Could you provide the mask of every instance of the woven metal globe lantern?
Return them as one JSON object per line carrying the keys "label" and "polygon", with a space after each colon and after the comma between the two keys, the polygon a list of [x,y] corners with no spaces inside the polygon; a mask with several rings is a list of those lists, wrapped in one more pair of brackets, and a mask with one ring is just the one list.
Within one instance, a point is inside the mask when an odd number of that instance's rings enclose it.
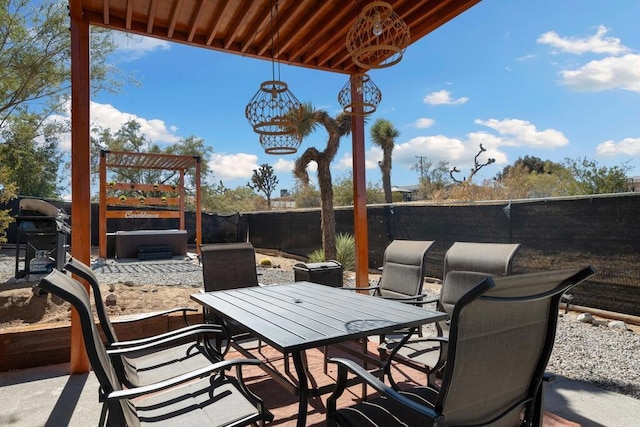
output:
{"label": "woven metal globe lantern", "polygon": [[383,68],[394,65],[402,59],[404,53],[410,42],[410,33],[407,25],[393,10],[389,3],[382,1],[375,1],[365,6],[347,34],[346,46],[356,64],[366,69]]}
{"label": "woven metal globe lantern", "polygon": [[297,134],[289,133],[290,134],[272,135],[261,134],[259,137],[259,141],[266,154],[279,155],[284,155],[295,154],[301,144],[302,139]]}
{"label": "woven metal globe lantern", "polygon": [[270,80],[261,83],[259,90],[256,93],[245,108],[245,114],[255,132],[261,135],[285,135],[291,133],[294,126],[292,121],[287,116],[290,110],[299,108],[301,104],[290,90],[285,82],[274,80]]}
{"label": "woven metal globe lantern", "polygon": [[[375,112],[382,99],[382,95],[380,90],[373,82],[367,74],[362,73],[358,73],[350,76],[349,80],[341,90],[338,95],[338,100],[343,109],[344,113],[350,115],[366,115]],[[353,100],[352,93],[353,88],[360,95]]]}

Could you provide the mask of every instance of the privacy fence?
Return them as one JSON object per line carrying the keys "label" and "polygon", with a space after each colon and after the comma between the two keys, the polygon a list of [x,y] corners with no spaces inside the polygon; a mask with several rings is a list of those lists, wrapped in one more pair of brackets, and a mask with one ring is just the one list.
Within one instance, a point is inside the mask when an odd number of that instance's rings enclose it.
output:
{"label": "privacy fence", "polygon": [[[441,278],[445,251],[456,241],[495,242],[518,242],[522,245],[514,264],[514,272],[527,272],[590,264],[599,272],[586,283],[579,285],[573,292],[575,304],[640,316],[640,193],[628,193],[621,195],[603,195],[575,198],[562,198],[464,204],[419,204],[373,205],[368,207],[369,268],[381,267],[384,249],[393,239],[435,240],[435,244],[428,257],[428,275]],[[227,215],[203,214],[203,243],[241,241],[247,239],[256,247],[304,256],[321,247],[320,214],[318,209],[275,211]],[[111,220],[107,231],[178,228],[177,220]],[[337,208],[335,212],[337,232],[353,233],[353,212],[351,208]],[[187,211],[186,218],[189,243],[195,242],[195,214]],[[98,208],[95,204],[92,213],[92,245],[98,245]],[[8,231],[9,242],[15,243],[16,233],[13,225]],[[50,202],[70,213],[70,204]],[[3,209],[10,208],[16,215],[18,205],[16,200]]]}

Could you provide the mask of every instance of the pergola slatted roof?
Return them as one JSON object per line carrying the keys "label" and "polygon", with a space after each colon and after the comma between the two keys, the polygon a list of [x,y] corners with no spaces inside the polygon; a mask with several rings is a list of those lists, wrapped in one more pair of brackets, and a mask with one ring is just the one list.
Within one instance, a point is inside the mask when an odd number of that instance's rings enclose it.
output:
{"label": "pergola slatted roof", "polygon": [[115,167],[145,169],[170,170],[186,170],[195,166],[199,161],[199,157],[191,156],[171,155],[167,154],[155,153],[122,152],[116,151],[103,151],[105,158],[105,163],[107,167]]}
{"label": "pergola slatted roof", "polygon": [[[283,63],[342,73],[351,74],[362,71],[352,60],[345,43],[347,32],[368,0],[257,0],[70,0],[72,5],[76,3],[85,18],[91,24],[205,48],[257,58],[271,60],[273,39],[275,59]],[[387,0],[394,10],[408,25],[413,43],[479,2],[481,0]],[[271,6],[278,3],[277,21],[271,29]]]}

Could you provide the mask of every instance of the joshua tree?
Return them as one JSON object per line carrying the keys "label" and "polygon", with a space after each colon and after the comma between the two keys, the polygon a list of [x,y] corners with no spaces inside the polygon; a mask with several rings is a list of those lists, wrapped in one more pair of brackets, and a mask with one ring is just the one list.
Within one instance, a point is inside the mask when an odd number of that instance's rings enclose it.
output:
{"label": "joshua tree", "polygon": [[379,164],[382,175],[382,184],[386,203],[392,203],[391,180],[392,158],[392,153],[394,146],[394,139],[400,136],[400,132],[393,125],[388,119],[379,118],[374,123],[370,131],[370,133],[373,143],[381,148],[383,152],[383,160]]}
{"label": "joshua tree", "polygon": [[251,178],[251,182],[247,183],[247,186],[253,190],[256,190],[264,193],[267,200],[267,206],[271,208],[271,195],[276,188],[279,181],[274,172],[273,167],[268,164],[262,164],[259,169],[254,169],[253,174]]}
{"label": "joshua tree", "polygon": [[324,151],[320,151],[314,147],[309,148],[295,161],[294,174],[300,181],[302,185],[309,186],[309,179],[307,167],[314,160],[317,164],[317,172],[321,201],[321,217],[322,245],[325,252],[325,259],[336,259],[336,239],[335,220],[333,208],[333,191],[330,165],[338,150],[341,137],[351,134],[351,116],[342,113],[333,119],[325,110],[315,110],[310,103],[303,103],[301,107],[291,112],[290,115],[295,124],[296,132],[304,138],[313,132],[320,125],[324,126],[328,134],[327,146]]}
{"label": "joshua tree", "polygon": [[474,176],[478,173],[480,169],[495,162],[495,158],[490,158],[484,163],[479,163],[478,159],[481,154],[487,150],[481,145],[483,144],[479,144],[480,149],[474,158],[474,166],[471,170],[471,173],[468,178],[464,176],[462,180],[457,179],[453,174],[461,172],[455,165],[450,171],[450,175],[453,181],[459,184],[467,184],[471,183]]}

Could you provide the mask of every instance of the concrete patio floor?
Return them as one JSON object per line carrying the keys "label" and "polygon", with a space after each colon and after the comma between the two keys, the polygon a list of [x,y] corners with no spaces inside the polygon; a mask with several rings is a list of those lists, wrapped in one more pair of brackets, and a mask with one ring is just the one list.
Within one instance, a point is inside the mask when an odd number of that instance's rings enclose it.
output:
{"label": "concrete patio floor", "polygon": [[[98,425],[101,407],[98,401],[98,382],[94,374],[69,375],[68,363],[0,373],[0,400],[2,407],[0,414],[0,425],[18,427],[45,426],[89,426]],[[584,382],[559,377],[548,385],[545,406],[548,413],[543,424],[548,427],[563,426],[604,426],[629,427],[637,425],[637,418],[640,413],[640,400],[607,391]],[[244,376],[252,390],[263,397],[267,406],[277,417],[271,425],[294,426],[297,413],[297,399],[259,369]],[[307,426],[324,426],[326,396],[310,399]],[[322,374],[322,353],[318,351],[308,352],[309,367],[318,383],[332,382],[336,372],[330,367],[329,376]],[[345,405],[359,397],[361,386],[353,386],[350,395],[344,396]],[[274,350],[267,348],[262,351],[266,357],[274,357]],[[230,353],[228,357],[238,356]]]}

